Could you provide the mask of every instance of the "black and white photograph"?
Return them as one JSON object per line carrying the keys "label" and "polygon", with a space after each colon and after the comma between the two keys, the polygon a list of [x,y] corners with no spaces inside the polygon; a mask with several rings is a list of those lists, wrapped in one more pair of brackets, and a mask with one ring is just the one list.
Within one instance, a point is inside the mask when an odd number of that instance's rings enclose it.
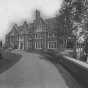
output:
{"label": "black and white photograph", "polygon": [[0,0],[0,88],[88,88],[88,0]]}

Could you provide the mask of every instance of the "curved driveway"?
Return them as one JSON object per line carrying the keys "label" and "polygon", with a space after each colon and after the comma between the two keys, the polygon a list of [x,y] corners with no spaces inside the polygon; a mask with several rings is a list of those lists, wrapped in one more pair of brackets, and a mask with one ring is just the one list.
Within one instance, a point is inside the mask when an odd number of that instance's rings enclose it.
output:
{"label": "curved driveway", "polygon": [[12,67],[7,71],[1,74],[0,75],[0,88],[69,88],[66,84],[61,74],[62,73],[59,73],[55,67],[54,66],[54,65],[49,62],[39,58],[41,57],[37,54],[36,54],[21,52],[23,55],[22,59],[18,62]]}

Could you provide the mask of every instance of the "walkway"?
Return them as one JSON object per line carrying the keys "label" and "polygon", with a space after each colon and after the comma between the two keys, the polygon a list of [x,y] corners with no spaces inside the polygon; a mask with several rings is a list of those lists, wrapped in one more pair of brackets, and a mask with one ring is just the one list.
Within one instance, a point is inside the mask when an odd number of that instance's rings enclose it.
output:
{"label": "walkway", "polygon": [[[18,53],[22,53],[23,56],[21,60],[18,62],[12,67],[7,71],[1,74],[0,75],[0,88],[72,88],[70,87],[68,87],[65,81],[60,72],[56,69],[54,65],[49,62],[42,59],[40,59],[40,55],[36,54],[21,52]],[[74,88],[80,88],[78,87],[72,87]]]}

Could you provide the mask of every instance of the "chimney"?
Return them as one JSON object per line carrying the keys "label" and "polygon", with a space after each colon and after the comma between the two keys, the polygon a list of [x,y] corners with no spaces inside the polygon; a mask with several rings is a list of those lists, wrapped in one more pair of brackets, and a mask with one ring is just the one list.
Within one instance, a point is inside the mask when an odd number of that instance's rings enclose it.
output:
{"label": "chimney", "polygon": [[36,9],[35,13],[36,19],[39,19],[40,17],[40,11]]}

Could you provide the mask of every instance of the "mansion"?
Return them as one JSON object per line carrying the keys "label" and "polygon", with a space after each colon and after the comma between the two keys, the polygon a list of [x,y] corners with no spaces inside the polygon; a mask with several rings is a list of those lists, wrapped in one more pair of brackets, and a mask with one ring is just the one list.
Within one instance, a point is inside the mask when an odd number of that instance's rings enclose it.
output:
{"label": "mansion", "polygon": [[11,29],[11,30],[6,36],[5,42],[5,46],[8,48],[19,49],[27,50],[34,49],[57,49],[58,47],[58,40],[57,33],[54,29],[54,27],[53,23],[55,19],[56,18],[43,19],[41,16],[40,11],[36,10],[35,13],[35,18],[32,23],[28,23],[27,21],[24,21],[22,25],[19,26],[16,24],[15,23]]}

